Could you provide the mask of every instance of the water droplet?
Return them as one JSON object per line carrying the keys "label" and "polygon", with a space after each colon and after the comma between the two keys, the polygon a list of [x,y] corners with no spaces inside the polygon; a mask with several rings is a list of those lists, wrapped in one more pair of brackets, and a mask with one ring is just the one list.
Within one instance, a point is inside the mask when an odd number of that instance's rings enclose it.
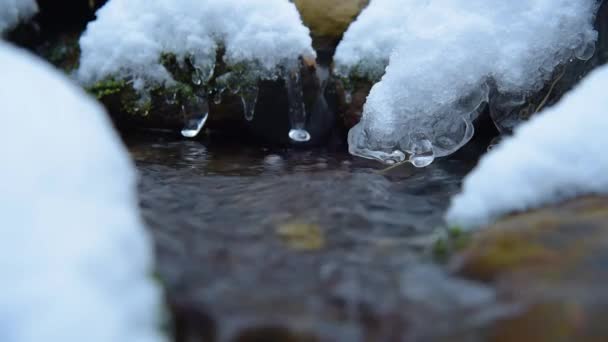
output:
{"label": "water droplet", "polygon": [[213,102],[217,105],[221,104],[222,102],[222,93],[223,92],[219,91],[215,93],[213,97]]}
{"label": "water droplet", "polygon": [[303,129],[291,129],[288,134],[291,140],[292,140],[296,142],[306,142],[310,140],[311,138],[310,134],[307,131]]}
{"label": "water droplet", "polygon": [[285,78],[285,83],[287,91],[289,107],[288,112],[292,129],[289,133],[289,137],[294,141],[299,142],[309,141],[311,137],[309,133],[303,128],[306,126],[307,116],[304,101],[303,88],[300,73],[300,63],[288,72]]}
{"label": "water droplet", "polygon": [[352,93],[350,91],[346,91],[345,94],[345,100],[346,104],[351,104],[352,102]]}
{"label": "water droplet", "polygon": [[204,112],[200,117],[196,118],[188,119],[185,124],[181,132],[182,136],[188,138],[193,138],[197,136],[200,132],[204,126],[208,118],[208,112]]}
{"label": "water droplet", "polygon": [[411,148],[409,160],[413,166],[420,168],[425,167],[429,165],[434,161],[435,157],[434,149],[432,144],[430,140],[422,133],[418,133],[411,136]]}
{"label": "water droplet", "polygon": [[203,79],[202,72],[200,68],[195,68],[193,73],[192,74],[192,83],[197,86],[198,86],[202,85],[203,81]]}
{"label": "water droplet", "polygon": [[584,44],[574,52],[577,59],[584,61],[586,61],[592,58],[595,53],[596,49],[595,43],[593,42],[589,42]]}

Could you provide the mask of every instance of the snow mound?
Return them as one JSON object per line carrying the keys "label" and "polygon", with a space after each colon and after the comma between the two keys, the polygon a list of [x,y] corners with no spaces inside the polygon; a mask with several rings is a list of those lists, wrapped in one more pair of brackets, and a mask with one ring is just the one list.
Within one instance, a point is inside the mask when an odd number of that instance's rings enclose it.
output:
{"label": "snow mound", "polygon": [[39,10],[35,0],[0,0],[0,34],[12,28],[22,21],[30,18]]}
{"label": "snow mound", "polygon": [[173,81],[169,73],[159,62],[163,54],[174,54],[181,63],[191,62],[197,71],[195,85],[207,82],[213,74],[217,51],[224,50],[224,62],[229,66],[246,65],[245,69],[256,70],[258,78],[275,78],[281,68],[295,63],[300,56],[311,57],[315,56],[308,30],[302,23],[295,5],[286,0],[153,0],[111,0],[97,12],[97,19],[89,25],[80,42],[82,53],[78,76],[86,85],[111,77],[132,80],[136,88],[144,87],[146,83],[167,84]]}
{"label": "snow mound", "polygon": [[496,218],[504,214],[521,211],[557,202],[583,194],[608,194],[608,155],[605,150],[608,145],[608,99],[605,92],[608,87],[608,67],[604,66],[595,71],[555,106],[546,110],[518,128],[513,137],[508,138],[489,153],[483,157],[476,169],[465,179],[462,193],[454,197],[446,217],[450,224],[465,227],[474,227],[487,224]]}
{"label": "snow mound", "polygon": [[403,23],[408,14],[409,8],[415,8],[419,0],[372,0],[372,2],[349,27],[337,48],[334,58],[334,72],[341,77],[357,77],[375,81],[381,78],[388,63],[389,59],[401,36],[406,33]]}
{"label": "snow mound", "polygon": [[[372,89],[365,105],[362,120],[349,134],[350,153],[388,163],[410,161],[416,166],[427,166],[437,157],[449,155],[465,144],[473,135],[472,122],[488,101],[490,90],[494,89],[507,102],[523,98],[541,89],[554,75],[556,68],[574,58],[588,59],[593,55],[597,33],[592,26],[598,6],[597,0],[540,0],[518,1],[488,0],[433,0],[425,1],[403,0],[373,0],[366,11],[389,4],[395,8],[401,6],[399,25],[401,31],[393,36],[397,41],[384,76]],[[374,46],[363,39],[363,50],[373,54]],[[352,55],[349,64],[356,65],[362,53]],[[382,24],[383,18],[379,15],[373,21]]]}
{"label": "snow mound", "polygon": [[2,160],[0,171],[0,265],[3,275],[0,285],[0,340],[4,342],[28,342],[51,341],[76,342],[164,342],[159,333],[160,292],[151,279],[151,249],[137,209],[134,168],[102,108],[82,91],[49,66],[25,53],[0,42],[0,153]]}

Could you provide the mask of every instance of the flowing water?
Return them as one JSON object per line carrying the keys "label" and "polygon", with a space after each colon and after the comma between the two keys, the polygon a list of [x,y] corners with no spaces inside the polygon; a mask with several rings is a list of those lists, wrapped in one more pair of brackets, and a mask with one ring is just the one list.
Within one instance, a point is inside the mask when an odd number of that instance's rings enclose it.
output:
{"label": "flowing water", "polygon": [[[494,297],[489,289],[452,278],[430,260],[429,253],[450,197],[458,191],[462,178],[473,167],[473,161],[441,160],[425,169],[416,169],[406,166],[383,174],[379,164],[349,156],[346,151],[285,149],[187,141],[164,137],[128,140],[128,146],[140,173],[140,199],[144,217],[156,240],[158,275],[165,285],[176,318],[178,341],[196,337],[206,341],[309,341],[390,341],[400,338],[433,334],[454,334],[454,328],[447,318],[466,312],[486,311]],[[465,322],[458,322],[458,329],[466,326]],[[444,318],[443,324],[431,323]]]}

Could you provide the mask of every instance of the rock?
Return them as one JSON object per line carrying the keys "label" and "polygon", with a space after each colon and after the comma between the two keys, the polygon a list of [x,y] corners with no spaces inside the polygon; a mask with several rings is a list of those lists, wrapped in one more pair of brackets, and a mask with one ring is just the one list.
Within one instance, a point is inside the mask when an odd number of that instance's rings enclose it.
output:
{"label": "rock", "polygon": [[605,295],[605,285],[608,279],[608,197],[585,197],[526,213],[513,215],[502,220],[474,236],[467,250],[452,260],[452,267],[459,275],[491,284],[496,288],[500,296],[520,306],[520,310],[508,318],[498,321],[489,332],[489,341],[601,341],[608,335],[608,327],[602,322],[608,311],[608,299]]}
{"label": "rock", "polygon": [[306,26],[310,28],[312,34],[315,48],[322,51],[324,46],[333,51],[344,33],[350,24],[367,4],[370,0],[295,0],[294,2],[298,9]]}
{"label": "rock", "polygon": [[[215,74],[205,89],[192,82],[193,68],[187,65],[183,67],[179,66],[174,56],[166,55],[161,62],[169,70],[176,81],[176,85],[171,87],[160,87],[151,90],[148,97],[139,95],[127,82],[110,79],[98,83],[89,89],[108,109],[116,125],[119,130],[141,129],[161,129],[179,132],[184,126],[186,120],[208,111],[210,115],[205,127],[231,135],[247,135],[264,142],[285,144],[290,143],[288,136],[290,128],[287,89],[283,80],[255,80],[257,91],[253,119],[249,121],[245,120],[244,98],[248,84],[231,82],[228,86],[219,83],[223,76],[235,72],[224,65],[219,55]],[[314,61],[303,61],[300,71],[304,104],[308,117],[306,128],[313,138],[308,144],[317,144],[325,141],[334,124],[334,115],[327,104],[323,93],[325,85]]]}

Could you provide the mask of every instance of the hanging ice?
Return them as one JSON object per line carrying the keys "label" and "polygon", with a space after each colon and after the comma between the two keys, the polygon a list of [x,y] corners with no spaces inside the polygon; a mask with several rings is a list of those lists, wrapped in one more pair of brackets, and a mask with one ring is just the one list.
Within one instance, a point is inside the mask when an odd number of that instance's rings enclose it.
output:
{"label": "hanging ice", "polygon": [[583,194],[608,194],[608,155],[605,150],[608,145],[608,116],[606,112],[608,105],[608,98],[605,93],[608,88],[608,67],[604,66],[590,74],[580,85],[569,93],[554,107],[547,109],[516,129],[513,136],[505,139],[482,159],[476,169],[465,179],[462,193],[454,197],[446,217],[450,224],[470,228],[487,224],[501,215],[525,210],[560,201]]}
{"label": "hanging ice", "polygon": [[259,89],[256,83],[242,88],[242,92],[241,99],[242,102],[244,115],[246,120],[249,121],[253,120],[255,112],[255,108],[257,103],[259,93]]}
{"label": "hanging ice", "polygon": [[297,142],[308,142],[311,138],[309,133],[305,128],[307,120],[307,115],[304,100],[303,89],[300,71],[300,65],[298,62],[297,66],[292,68],[285,77],[285,81],[288,98],[288,112],[291,125],[291,128],[288,135],[291,140]]}
{"label": "hanging ice", "polygon": [[[373,0],[358,20],[348,31],[359,32],[361,26],[369,27],[370,21],[383,22],[381,7],[405,9],[397,12],[401,19],[396,22],[400,33],[392,35],[390,42],[395,47],[382,80],[373,87],[367,99],[362,120],[349,134],[349,149],[353,154],[390,163],[411,160],[416,165],[426,165],[431,155],[436,158],[453,153],[467,142],[473,135],[472,122],[489,99],[488,95],[491,87],[511,101],[525,101],[527,94],[537,91],[555,74],[556,67],[574,57],[589,58],[598,35],[593,28],[593,21],[598,4],[595,0],[531,0],[522,2],[495,0]],[[355,38],[347,32],[343,47],[338,49],[342,66],[355,68],[366,60],[361,58],[372,53],[374,46],[365,39],[357,50]],[[422,163],[417,156],[419,150],[428,156]],[[366,12],[378,13],[377,17],[366,15]],[[428,152],[428,142],[433,146]]]}
{"label": "hanging ice", "polygon": [[99,105],[52,67],[25,53],[0,42],[0,154],[2,158],[0,178],[0,267],[3,276],[0,285],[0,341],[5,342],[28,342],[51,341],[74,342],[165,342],[161,330],[161,294],[151,275],[152,267],[151,245],[143,226],[137,206],[135,170],[107,115]]}
{"label": "hanging ice", "polygon": [[205,96],[196,96],[196,95],[185,102],[182,106],[182,114],[184,117],[184,126],[181,132],[182,136],[188,138],[194,138],[199,135],[199,134],[207,122],[209,114],[209,106]]}
{"label": "hanging ice", "polygon": [[0,0],[0,35],[4,32],[16,26],[19,22],[27,19],[34,15],[38,10],[36,0]]}
{"label": "hanging ice", "polygon": [[189,138],[193,138],[197,136],[200,132],[204,126],[208,118],[208,112],[203,112],[199,117],[187,119],[185,123],[184,127],[181,132],[182,136]]}

